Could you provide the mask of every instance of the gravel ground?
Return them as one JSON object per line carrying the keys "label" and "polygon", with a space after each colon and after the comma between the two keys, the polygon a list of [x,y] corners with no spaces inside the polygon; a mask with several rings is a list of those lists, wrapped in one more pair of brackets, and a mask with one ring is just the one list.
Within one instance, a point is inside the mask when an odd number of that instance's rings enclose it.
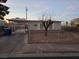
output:
{"label": "gravel ground", "polygon": [[47,36],[43,35],[45,34],[44,31],[31,31],[30,38],[31,36],[30,42],[34,44],[40,43],[38,44],[42,43],[40,44],[49,43],[50,44],[51,42],[51,44],[55,43],[66,44],[64,43],[69,44],[79,44],[79,33],[75,32],[71,32],[63,31],[53,31],[55,32],[51,31],[53,32],[48,32],[48,35]]}
{"label": "gravel ground", "polygon": [[[31,34],[34,34],[34,35],[32,35],[33,37],[32,37],[32,40],[31,40],[32,44],[28,44],[27,42],[24,42],[28,40],[27,35],[26,33],[23,32],[21,33],[21,32],[19,33],[19,32],[16,32],[16,33],[10,36],[4,36],[4,37],[0,37],[0,57],[5,57],[6,58],[6,57],[31,57],[32,56],[32,57],[40,57],[40,56],[43,57],[43,56],[47,56],[48,57],[48,56],[50,57],[50,56],[56,56],[57,57],[57,56],[79,56],[79,44],[78,43],[79,43],[78,37],[79,38],[78,35],[79,35],[79,33],[74,33],[74,32],[50,32],[48,34],[49,37],[46,37],[44,36],[44,32],[38,32],[38,33],[37,32],[32,32]],[[36,40],[36,41],[33,41],[33,39]],[[51,38],[49,40],[47,38]],[[42,35],[39,35],[39,33]],[[42,43],[41,43],[41,40],[42,40]],[[41,37],[42,39],[40,39]],[[44,38],[44,40],[42,40]],[[38,40],[39,38],[40,40]],[[37,43],[39,43],[38,45]],[[46,43],[45,45],[44,43]],[[66,43],[65,45],[64,43]],[[69,43],[68,45],[67,43]],[[37,41],[36,38],[37,38]],[[52,33],[54,33],[52,34]],[[56,39],[58,39],[56,40]],[[62,43],[60,44],[60,43]],[[37,34],[36,33],[37,33]],[[44,37],[43,37],[44,36]],[[35,38],[35,39],[34,39]],[[52,39],[51,39],[52,38]],[[75,39],[75,40],[74,39]],[[52,43],[52,44],[51,44]],[[73,43],[73,44],[72,44]]]}

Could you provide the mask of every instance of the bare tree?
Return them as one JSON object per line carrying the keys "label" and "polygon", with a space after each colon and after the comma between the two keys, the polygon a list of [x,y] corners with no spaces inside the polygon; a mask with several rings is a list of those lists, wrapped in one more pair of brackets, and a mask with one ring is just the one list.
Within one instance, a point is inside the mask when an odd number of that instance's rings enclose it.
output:
{"label": "bare tree", "polygon": [[47,36],[47,32],[50,25],[51,26],[53,24],[53,20],[52,22],[50,18],[49,20],[45,21],[42,21],[43,27],[44,25],[45,32],[45,36]]}
{"label": "bare tree", "polygon": [[66,28],[68,25],[68,21],[66,21]]}

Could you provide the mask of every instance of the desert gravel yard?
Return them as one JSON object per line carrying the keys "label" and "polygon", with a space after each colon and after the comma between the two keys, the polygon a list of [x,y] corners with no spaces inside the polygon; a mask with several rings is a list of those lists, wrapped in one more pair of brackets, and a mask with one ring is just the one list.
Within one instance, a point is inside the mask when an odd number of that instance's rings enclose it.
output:
{"label": "desert gravel yard", "polygon": [[[22,57],[26,56],[24,57],[29,56],[29,57],[32,56],[79,56],[79,38],[78,33],[79,35],[78,31],[77,33],[75,32],[66,32],[62,31],[60,32],[58,31],[48,32],[48,36],[46,37],[43,35],[46,34],[42,31],[35,31],[31,32],[31,37],[30,41],[32,44],[25,43],[29,41],[28,40],[27,33],[21,33],[20,30],[18,34],[18,32],[10,36],[8,36],[0,37],[0,57]],[[38,43],[40,44],[37,44]],[[47,44],[44,44],[45,43]]]}
{"label": "desert gravel yard", "polygon": [[38,43],[44,43],[42,44],[47,43],[59,43],[63,44],[61,43],[66,44],[64,43],[71,44],[78,44],[79,42],[79,33],[78,32],[74,32],[62,31],[48,31],[48,35],[46,36],[45,37],[45,32],[43,31],[31,31],[30,36],[31,37],[30,42],[31,43],[37,44]]}

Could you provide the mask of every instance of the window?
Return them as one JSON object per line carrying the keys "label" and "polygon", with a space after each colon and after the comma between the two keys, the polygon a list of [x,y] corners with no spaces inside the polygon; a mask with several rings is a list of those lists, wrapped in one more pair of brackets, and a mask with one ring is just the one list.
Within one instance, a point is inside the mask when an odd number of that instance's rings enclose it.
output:
{"label": "window", "polygon": [[35,24],[33,25],[36,27],[39,25]]}

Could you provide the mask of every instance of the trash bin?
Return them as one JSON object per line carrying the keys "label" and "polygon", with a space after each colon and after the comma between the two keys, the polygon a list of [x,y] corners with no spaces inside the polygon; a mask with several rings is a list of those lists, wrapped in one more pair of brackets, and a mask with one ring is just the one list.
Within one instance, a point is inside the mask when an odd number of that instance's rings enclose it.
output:
{"label": "trash bin", "polygon": [[12,33],[11,29],[7,28],[4,28],[4,35],[11,35]]}

